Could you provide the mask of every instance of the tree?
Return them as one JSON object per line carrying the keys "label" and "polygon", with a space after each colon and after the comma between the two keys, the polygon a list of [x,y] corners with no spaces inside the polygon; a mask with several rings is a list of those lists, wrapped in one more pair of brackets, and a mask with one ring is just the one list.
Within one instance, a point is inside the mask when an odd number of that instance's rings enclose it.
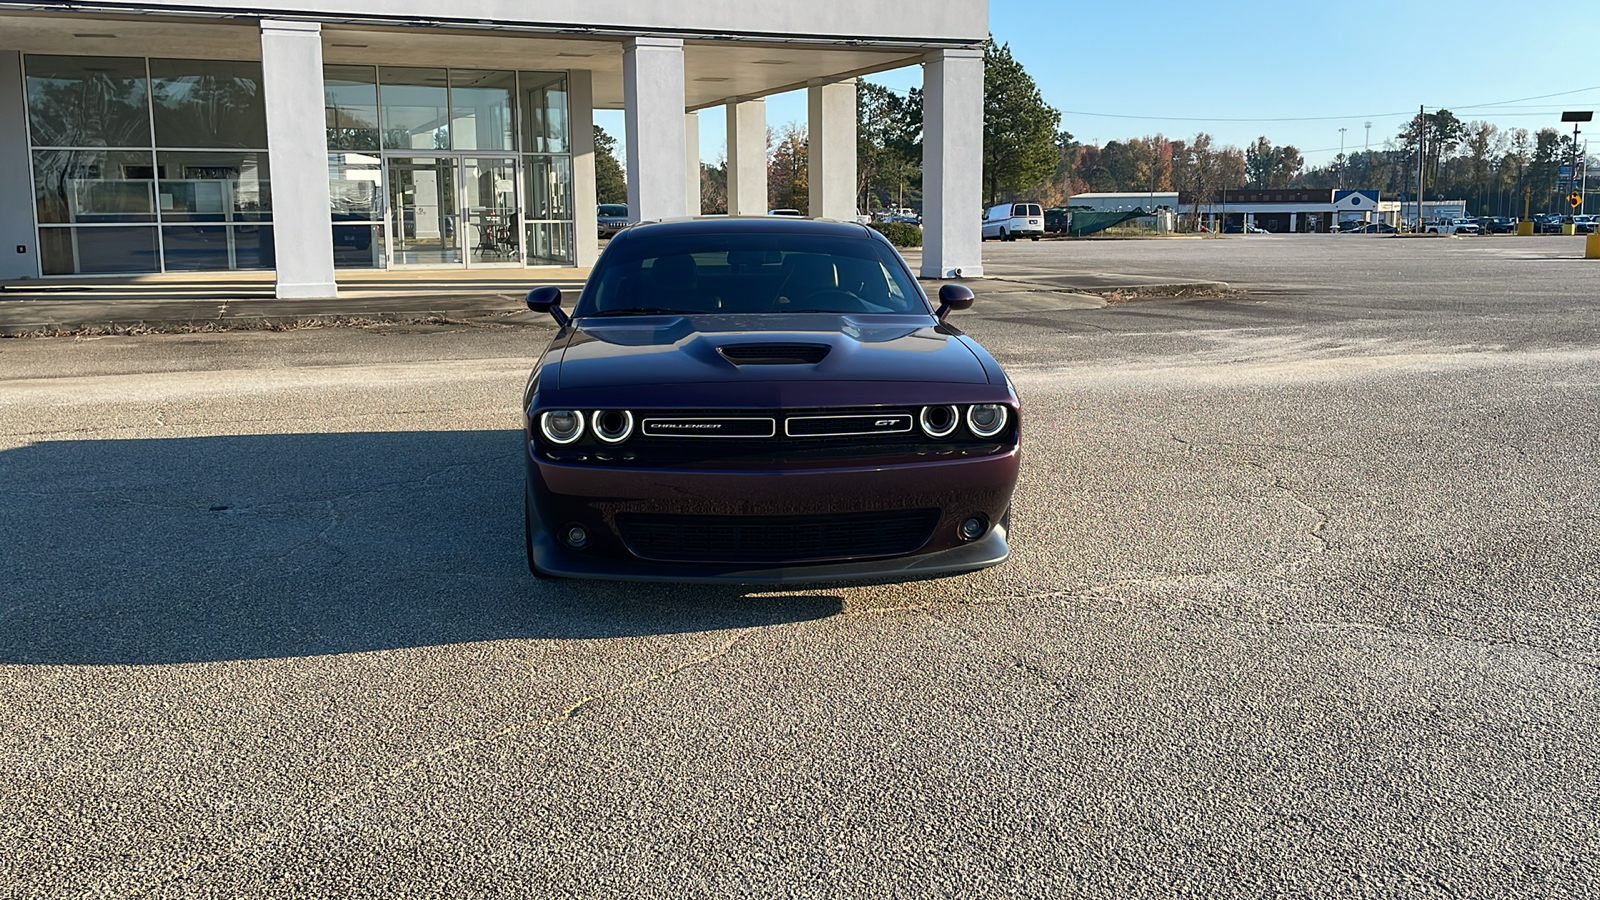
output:
{"label": "tree", "polygon": [[923,108],[921,89],[913,88],[904,97],[885,87],[858,79],[857,128],[857,152],[858,190],[863,212],[889,205],[899,206],[908,188],[920,194]]}
{"label": "tree", "polygon": [[702,214],[726,214],[728,210],[727,177],[727,165],[725,157],[721,157],[715,166],[703,162],[699,165],[701,170],[699,208]]}
{"label": "tree", "polygon": [[622,166],[616,155],[616,140],[597,124],[594,129],[596,187],[598,203],[624,204],[628,202],[628,195],[626,179]]}
{"label": "tree", "polygon": [[1266,136],[1261,136],[1244,151],[1244,168],[1249,184],[1257,188],[1278,189],[1290,187],[1304,165],[1301,155],[1297,149],[1291,145],[1275,148]]}
{"label": "tree", "polygon": [[768,159],[768,197],[769,209],[792,208],[809,215],[808,156],[808,138],[805,126],[791,122],[775,135],[769,130],[769,143],[771,147]]}
{"label": "tree", "polygon": [[1059,158],[1055,143],[1061,114],[1043,101],[1035,82],[1012,56],[1008,44],[998,46],[991,37],[985,48],[983,175],[988,205],[999,201],[1003,192],[1013,193],[1038,184],[1055,169]]}

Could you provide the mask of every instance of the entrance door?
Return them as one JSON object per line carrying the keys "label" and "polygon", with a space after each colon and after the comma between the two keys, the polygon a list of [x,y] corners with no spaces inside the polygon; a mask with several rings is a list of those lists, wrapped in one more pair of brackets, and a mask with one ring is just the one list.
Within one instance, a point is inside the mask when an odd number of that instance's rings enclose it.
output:
{"label": "entrance door", "polygon": [[390,263],[393,268],[456,266],[463,264],[457,195],[457,159],[450,157],[391,158],[387,161],[390,216]]}
{"label": "entrance door", "polygon": [[522,257],[516,159],[511,157],[461,157],[462,213],[465,229],[462,238],[468,267],[520,265]]}

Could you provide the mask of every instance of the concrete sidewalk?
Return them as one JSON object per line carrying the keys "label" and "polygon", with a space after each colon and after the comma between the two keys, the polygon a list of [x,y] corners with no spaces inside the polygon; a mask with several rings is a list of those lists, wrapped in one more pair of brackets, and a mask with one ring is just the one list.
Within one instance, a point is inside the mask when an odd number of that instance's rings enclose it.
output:
{"label": "concrete sidewalk", "polygon": [[[274,297],[272,273],[184,273],[129,279],[20,280],[0,283],[0,336],[127,329],[248,328],[299,323],[459,321],[492,320],[508,324],[545,319],[529,315],[522,300],[534,285],[556,284],[570,295],[580,290],[589,270],[568,268],[441,271],[356,272],[341,278],[339,298],[326,300],[281,300]],[[1044,309],[1092,309],[1104,306],[1107,294],[1195,292],[1227,290],[1225,283],[1202,281],[1175,281],[1158,277],[1012,266],[992,268],[988,277],[963,282],[978,295],[1014,307]],[[903,252],[914,271],[920,263],[920,249]],[[942,282],[924,279],[924,289],[935,298]]]}

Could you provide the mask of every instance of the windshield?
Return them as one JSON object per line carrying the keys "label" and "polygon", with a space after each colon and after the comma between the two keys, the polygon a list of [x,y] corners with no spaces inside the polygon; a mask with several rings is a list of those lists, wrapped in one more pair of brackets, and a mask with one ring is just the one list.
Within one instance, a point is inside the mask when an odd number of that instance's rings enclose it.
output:
{"label": "windshield", "polygon": [[926,299],[893,250],[872,239],[786,233],[708,233],[630,239],[625,245],[615,244],[603,254],[574,312],[576,316],[688,313],[738,314],[798,312],[876,314],[930,314]]}
{"label": "windshield", "polygon": [[598,206],[598,215],[604,217],[614,217],[625,218],[628,214],[627,206],[614,204],[607,204]]}

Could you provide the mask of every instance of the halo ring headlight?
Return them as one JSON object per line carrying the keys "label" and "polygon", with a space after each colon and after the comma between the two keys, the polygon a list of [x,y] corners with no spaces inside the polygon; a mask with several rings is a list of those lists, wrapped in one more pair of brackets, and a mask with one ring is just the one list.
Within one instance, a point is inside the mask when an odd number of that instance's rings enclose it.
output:
{"label": "halo ring headlight", "polygon": [[924,434],[931,438],[940,439],[951,436],[959,425],[961,418],[959,411],[955,406],[928,406],[922,408],[918,417],[920,427]]}
{"label": "halo ring headlight", "polygon": [[616,444],[626,441],[632,434],[634,427],[634,417],[630,410],[599,410],[592,413],[590,419],[590,426],[596,437],[605,443]]}
{"label": "halo ring headlight", "polygon": [[558,445],[565,445],[573,443],[581,437],[584,429],[584,417],[581,412],[573,410],[550,410],[542,413],[540,417],[540,428],[545,438]]}
{"label": "halo ring headlight", "polygon": [[975,435],[981,438],[993,438],[1004,430],[1008,421],[1008,408],[1002,404],[977,404],[967,408],[966,419],[967,427]]}

